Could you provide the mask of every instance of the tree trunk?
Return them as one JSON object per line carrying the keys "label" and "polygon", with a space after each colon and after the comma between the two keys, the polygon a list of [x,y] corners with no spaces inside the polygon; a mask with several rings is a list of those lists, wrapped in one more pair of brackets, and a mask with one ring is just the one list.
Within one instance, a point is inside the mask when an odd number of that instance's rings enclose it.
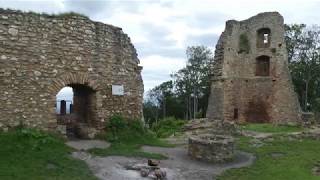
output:
{"label": "tree trunk", "polygon": [[307,111],[309,110],[307,110],[308,102],[308,89],[309,81],[306,81],[305,92],[305,99],[304,110]]}

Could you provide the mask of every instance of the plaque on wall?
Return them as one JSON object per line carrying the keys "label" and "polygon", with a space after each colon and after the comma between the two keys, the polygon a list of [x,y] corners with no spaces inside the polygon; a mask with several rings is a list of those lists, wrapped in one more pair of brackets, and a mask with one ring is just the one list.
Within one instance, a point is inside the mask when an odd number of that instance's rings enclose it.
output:
{"label": "plaque on wall", "polygon": [[112,95],[114,95],[123,96],[124,94],[124,89],[123,85],[112,85]]}

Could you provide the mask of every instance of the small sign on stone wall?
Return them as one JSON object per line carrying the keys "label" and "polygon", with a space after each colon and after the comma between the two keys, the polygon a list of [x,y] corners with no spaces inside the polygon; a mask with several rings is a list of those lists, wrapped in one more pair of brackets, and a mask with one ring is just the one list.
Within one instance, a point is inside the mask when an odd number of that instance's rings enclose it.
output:
{"label": "small sign on stone wall", "polygon": [[123,85],[112,85],[112,95],[114,95],[123,96],[124,94],[124,89]]}

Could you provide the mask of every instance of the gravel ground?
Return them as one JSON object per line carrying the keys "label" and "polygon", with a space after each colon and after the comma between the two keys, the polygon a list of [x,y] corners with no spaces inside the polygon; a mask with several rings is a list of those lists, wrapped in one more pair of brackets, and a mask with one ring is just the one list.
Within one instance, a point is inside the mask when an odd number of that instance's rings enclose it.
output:
{"label": "gravel ground", "polygon": [[[251,165],[254,161],[255,157],[250,154],[242,152],[238,152],[234,161],[229,163],[221,164],[212,164],[193,160],[188,157],[186,148],[183,146],[172,148],[168,148],[144,146],[142,149],[148,152],[161,153],[167,155],[169,159],[160,161],[160,168],[166,171],[168,180],[212,180],[216,176],[226,170],[232,168],[238,168]],[[85,161],[93,172],[99,179],[106,180],[138,180],[149,179],[147,178],[142,178],[138,171],[128,170],[123,166],[130,164],[146,164],[148,159],[142,158],[133,158],[117,156],[99,157],[95,157],[84,151],[77,151],[72,154],[72,156]],[[89,141],[83,141],[76,143],[76,149],[81,150],[90,147],[96,147],[101,145],[100,143]],[[74,146],[74,143],[68,143],[67,144]]]}

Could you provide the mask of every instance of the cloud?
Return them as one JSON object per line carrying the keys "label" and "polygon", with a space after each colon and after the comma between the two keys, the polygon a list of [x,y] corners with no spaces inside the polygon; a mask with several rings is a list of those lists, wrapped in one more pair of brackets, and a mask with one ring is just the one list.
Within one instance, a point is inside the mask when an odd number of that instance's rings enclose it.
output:
{"label": "cloud", "polygon": [[202,45],[210,47],[214,47],[217,42],[219,35],[211,33],[205,33],[207,34],[197,35],[191,35],[187,37],[186,45],[190,46]]}
{"label": "cloud", "polygon": [[226,18],[226,14],[221,13],[217,12],[200,12],[196,14],[194,14],[189,18],[187,22],[188,26],[193,27],[202,28],[207,28],[219,26],[224,25],[225,21],[227,20]]}
{"label": "cloud", "polygon": [[51,1],[27,0],[0,0],[0,7],[3,8],[7,8],[20,10],[25,11],[32,11],[42,13],[42,12],[51,13],[56,13],[61,12],[62,8],[63,10],[63,5],[62,0]]}
{"label": "cloud", "polygon": [[85,0],[64,0],[62,2],[64,6],[64,10],[67,11],[72,11],[85,14],[85,15],[92,16],[99,13],[105,13],[105,15],[109,15],[114,12],[113,11],[112,4],[113,4],[112,1],[94,0],[89,0],[91,1]]}
{"label": "cloud", "polygon": [[179,58],[165,57],[157,55],[153,55],[151,56],[147,56],[140,59],[141,60],[141,64],[143,67],[142,76],[143,74],[145,89],[146,91],[151,89],[155,86],[160,84],[161,83],[170,79],[170,75],[175,72],[179,69],[183,68],[185,65],[185,58]]}

